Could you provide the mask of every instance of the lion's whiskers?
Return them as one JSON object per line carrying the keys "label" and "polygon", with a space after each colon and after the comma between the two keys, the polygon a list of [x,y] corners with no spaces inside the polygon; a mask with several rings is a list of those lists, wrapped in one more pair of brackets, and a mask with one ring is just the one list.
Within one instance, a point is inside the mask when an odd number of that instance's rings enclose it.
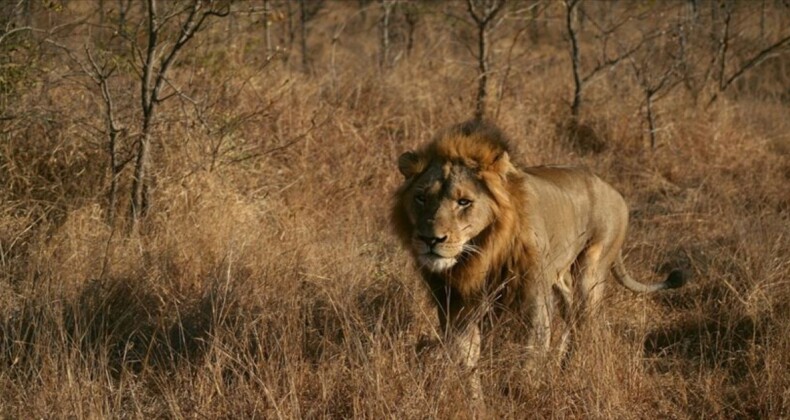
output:
{"label": "lion's whiskers", "polygon": [[467,260],[470,256],[475,255],[483,255],[482,248],[479,246],[469,243],[467,243],[462,246],[462,251],[460,255],[459,254],[459,259],[463,261]]}

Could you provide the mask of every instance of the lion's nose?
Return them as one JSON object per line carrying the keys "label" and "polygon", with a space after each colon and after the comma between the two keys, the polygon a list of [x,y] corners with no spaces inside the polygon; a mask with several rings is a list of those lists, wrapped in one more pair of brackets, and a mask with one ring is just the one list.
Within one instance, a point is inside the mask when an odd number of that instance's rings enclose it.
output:
{"label": "lion's nose", "polygon": [[447,236],[437,237],[425,236],[419,235],[419,239],[426,243],[429,247],[432,247],[439,243],[445,242],[447,240]]}

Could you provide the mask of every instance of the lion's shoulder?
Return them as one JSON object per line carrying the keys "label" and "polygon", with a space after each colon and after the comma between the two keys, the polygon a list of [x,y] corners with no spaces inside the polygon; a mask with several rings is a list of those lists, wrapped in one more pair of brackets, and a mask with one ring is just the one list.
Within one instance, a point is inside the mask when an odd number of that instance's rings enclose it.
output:
{"label": "lion's shoulder", "polygon": [[531,185],[537,188],[541,187],[553,189],[567,190],[568,192],[592,189],[601,181],[594,173],[584,166],[558,165],[546,165],[539,166],[520,168],[522,172],[526,175],[526,181]]}
{"label": "lion's shoulder", "polygon": [[521,167],[520,169],[528,174],[549,179],[556,178],[584,178],[594,176],[593,172],[584,166],[552,164],[554,165],[545,165],[525,167]]}

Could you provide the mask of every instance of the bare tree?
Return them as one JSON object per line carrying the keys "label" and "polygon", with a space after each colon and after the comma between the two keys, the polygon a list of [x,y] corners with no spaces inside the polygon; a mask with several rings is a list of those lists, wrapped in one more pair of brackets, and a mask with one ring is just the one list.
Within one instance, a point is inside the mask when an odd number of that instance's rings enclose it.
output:
{"label": "bare tree", "polygon": [[307,45],[308,29],[307,24],[316,16],[323,6],[323,2],[314,0],[298,0],[300,13],[299,16],[300,22],[301,42],[300,47],[301,45],[302,67],[304,72],[309,72],[310,68],[309,57],[307,49]]}
{"label": "bare tree", "polygon": [[287,24],[283,26],[287,33],[287,42],[286,53],[284,56],[284,60],[286,64],[290,61],[290,57],[292,52],[296,37],[296,31],[294,23],[294,16],[295,12],[291,1],[285,1],[286,9],[286,14]]}
{"label": "bare tree", "polygon": [[580,69],[581,63],[580,52],[576,28],[574,27],[575,16],[578,12],[577,6],[581,0],[566,0],[565,3],[566,8],[565,21],[568,34],[571,46],[571,60],[574,84],[574,88],[573,99],[571,107],[571,111],[573,118],[578,120],[580,111],[582,92],[582,80],[580,76]]}
{"label": "bare tree", "polygon": [[766,7],[766,0],[761,0],[760,5],[760,19],[759,23],[760,31],[760,39],[764,39],[765,37],[765,29]]}
{"label": "bare tree", "polygon": [[487,93],[487,85],[489,74],[489,66],[488,35],[490,30],[493,26],[494,20],[505,4],[504,0],[467,0],[467,9],[476,26],[477,32],[478,49],[477,53],[478,67],[478,86],[476,98],[474,118],[479,120],[483,118],[485,114],[485,105]]}
{"label": "bare tree", "polygon": [[663,67],[659,66],[656,62],[664,60],[655,60],[656,51],[652,49],[648,49],[648,53],[638,62],[632,58],[628,58],[644,97],[647,123],[651,149],[655,149],[657,142],[656,114],[654,108],[655,102],[659,99],[659,95],[664,95],[681,82],[677,76],[677,70],[680,60],[675,59],[670,61],[671,65]]}
{"label": "bare tree", "polygon": [[504,69],[501,73],[500,81],[496,99],[496,109],[494,113],[494,119],[498,118],[508,82],[513,66],[514,52],[523,34],[529,33],[530,39],[535,33],[536,29],[535,22],[545,10],[545,5],[540,1],[536,1],[528,4],[523,8],[509,12],[508,16],[518,22],[526,21],[526,24],[521,25],[516,28],[511,39],[510,45],[504,58]]}
{"label": "bare tree", "polygon": [[117,120],[113,96],[110,89],[109,80],[117,68],[115,64],[104,62],[99,64],[87,46],[85,52],[91,68],[83,68],[84,70],[99,88],[104,108],[104,115],[105,133],[107,137],[107,150],[109,158],[110,180],[110,187],[108,194],[107,222],[110,226],[114,226],[117,205],[119,180],[121,172],[130,160],[121,160],[118,153],[119,143],[119,136],[125,131]]}
{"label": "bare tree", "polygon": [[[597,22],[583,11],[579,6],[582,0],[565,0],[565,29],[567,33],[570,45],[572,75],[574,84],[573,98],[571,102],[571,114],[573,119],[579,120],[583,98],[583,92],[586,85],[603,70],[611,68],[615,66],[638,51],[644,43],[660,35],[658,31],[645,33],[637,42],[629,46],[624,46],[618,42],[621,47],[616,55],[612,56],[607,54],[606,47],[608,39],[614,37],[617,31],[628,22],[635,19],[640,20],[650,15],[651,9],[645,9],[636,14],[627,14],[619,19],[606,25]],[[580,18],[576,15],[585,14],[585,21],[598,33],[597,37],[601,39],[602,50],[601,54],[602,58],[597,61],[593,67],[582,75],[582,55],[578,35],[580,30],[578,24]]]}
{"label": "bare tree", "polygon": [[546,30],[546,22],[545,18],[542,22],[539,18],[541,13],[546,6],[542,6],[543,0],[534,0],[529,6],[530,13],[529,26],[529,35],[530,41],[534,44],[538,42],[540,37],[540,33]]}
{"label": "bare tree", "polygon": [[132,0],[118,0],[118,19],[117,21],[118,33],[124,35],[126,34],[126,26],[129,14],[131,10],[133,5]]}
{"label": "bare tree", "polygon": [[[761,42],[768,41],[769,36],[764,31],[765,2],[743,3],[735,3],[727,1],[711,4],[711,9],[709,37],[712,45],[705,45],[698,53],[704,56],[709,54],[706,65],[702,65],[701,75],[694,84],[691,76],[686,75],[684,80],[696,101],[699,96],[710,92],[710,96],[705,106],[710,106],[733,84],[759,65],[765,60],[783,52],[790,46],[790,33],[780,30],[780,35],[767,45],[759,46]],[[758,40],[744,37],[743,23],[749,21],[744,18],[744,14],[759,14],[760,34]],[[759,10],[751,10],[749,6],[759,7]],[[734,65],[734,70],[728,73],[728,68]],[[689,65],[689,69],[694,67]]]}
{"label": "bare tree", "polygon": [[263,15],[264,33],[265,55],[265,61],[267,61],[271,58],[272,54],[271,28],[271,18],[272,14],[270,0],[263,0]]}
{"label": "bare tree", "polygon": [[[149,205],[148,190],[148,170],[150,163],[150,154],[152,127],[157,106],[163,101],[179,93],[176,92],[162,97],[162,89],[166,83],[168,71],[183,48],[203,26],[210,16],[227,16],[229,12],[228,8],[218,9],[206,7],[206,3],[200,0],[193,0],[186,5],[174,4],[165,14],[159,15],[157,0],[146,0],[147,44],[144,52],[135,45],[135,49],[142,62],[142,69],[140,78],[141,94],[141,104],[143,117],[141,135],[138,141],[133,180],[130,211],[133,229],[145,213]],[[183,16],[181,27],[175,40],[169,43],[162,39],[165,25],[176,16]]]}
{"label": "bare tree", "polygon": [[718,52],[715,57],[718,62],[717,81],[720,89],[723,84],[728,51],[730,44],[731,31],[732,13],[732,6],[726,2],[722,2],[721,7],[724,10],[722,35],[719,41]]}
{"label": "bare tree", "polygon": [[23,7],[23,12],[24,22],[25,26],[32,26],[33,22],[32,17],[33,13],[32,8],[32,0],[21,0]]}
{"label": "bare tree", "polygon": [[399,3],[402,5],[403,9],[404,18],[406,26],[406,34],[407,38],[406,43],[406,55],[410,56],[413,49],[415,32],[420,19],[420,12],[416,5],[412,3]]}
{"label": "bare tree", "polygon": [[390,40],[390,25],[392,12],[396,3],[392,0],[380,0],[382,11],[382,15],[379,22],[380,28],[380,59],[379,64],[381,68],[387,68],[390,64],[389,52]]}
{"label": "bare tree", "polygon": [[726,55],[731,39],[729,35],[730,31],[730,23],[731,11],[727,7],[725,17],[725,24],[718,56],[719,65],[717,90],[711,97],[707,104],[709,106],[718,99],[719,95],[725,91],[737,80],[743,76],[751,69],[757,66],[774,53],[780,51],[790,45],[790,34],[785,35],[774,42],[755,52],[747,59],[742,62],[731,75],[726,76],[726,67],[727,59]]}

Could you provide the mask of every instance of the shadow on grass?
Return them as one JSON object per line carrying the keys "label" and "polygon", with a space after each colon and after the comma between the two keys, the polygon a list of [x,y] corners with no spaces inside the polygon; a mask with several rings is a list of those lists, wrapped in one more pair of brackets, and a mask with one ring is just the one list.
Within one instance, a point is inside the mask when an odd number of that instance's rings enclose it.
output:
{"label": "shadow on grass", "polygon": [[775,332],[790,312],[785,304],[773,305],[756,312],[746,311],[735,290],[722,284],[707,284],[666,294],[658,298],[662,305],[674,311],[682,311],[682,315],[648,332],[643,341],[644,354],[649,358],[649,366],[659,372],[665,373],[679,370],[706,371],[722,371],[733,381],[740,381],[752,374],[755,368],[760,369],[759,358],[775,337]]}
{"label": "shadow on grass", "polygon": [[645,355],[652,358],[651,366],[658,371],[664,373],[683,367],[694,367],[708,369],[725,369],[733,378],[741,378],[748,373],[748,362],[746,356],[753,346],[764,338],[767,329],[765,323],[760,323],[749,317],[723,317],[716,319],[697,318],[654,330],[648,333],[644,341],[644,349]]}
{"label": "shadow on grass", "polygon": [[414,321],[414,314],[410,306],[411,298],[407,286],[394,277],[387,277],[354,290],[344,297],[317,284],[306,281],[302,282],[299,295],[303,297],[300,306],[301,325],[303,338],[302,347],[303,353],[308,360],[315,364],[333,357],[354,358],[356,354],[364,359],[375,342],[385,345],[401,335]]}
{"label": "shadow on grass", "polygon": [[[218,337],[232,336],[252,349],[260,348],[253,341],[257,336],[244,322],[256,318],[260,310],[253,307],[242,307],[238,292],[212,288],[191,302],[174,302],[155,292],[143,279],[111,278],[87,283],[75,297],[53,297],[45,294],[26,301],[20,310],[0,322],[0,359],[17,374],[35,374],[47,361],[58,360],[62,363],[77,361],[87,367],[116,376],[124,371],[139,372],[148,368],[163,371],[172,371],[186,365],[196,364],[206,355],[212,344]],[[60,359],[63,354],[72,358]]]}

